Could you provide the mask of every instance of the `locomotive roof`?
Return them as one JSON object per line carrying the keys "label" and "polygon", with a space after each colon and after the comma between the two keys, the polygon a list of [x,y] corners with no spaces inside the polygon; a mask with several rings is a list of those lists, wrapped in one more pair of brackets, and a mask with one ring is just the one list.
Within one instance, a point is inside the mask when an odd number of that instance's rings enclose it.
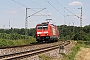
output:
{"label": "locomotive roof", "polygon": [[[37,25],[48,24],[50,23],[48,22],[44,22],[40,24],[37,24]],[[55,26],[57,25],[51,24],[49,25]]]}
{"label": "locomotive roof", "polygon": [[49,24],[49,22],[44,22],[41,24]]}
{"label": "locomotive roof", "polygon": [[48,24],[49,24],[49,22],[42,22],[44,23],[40,23],[37,25]]}

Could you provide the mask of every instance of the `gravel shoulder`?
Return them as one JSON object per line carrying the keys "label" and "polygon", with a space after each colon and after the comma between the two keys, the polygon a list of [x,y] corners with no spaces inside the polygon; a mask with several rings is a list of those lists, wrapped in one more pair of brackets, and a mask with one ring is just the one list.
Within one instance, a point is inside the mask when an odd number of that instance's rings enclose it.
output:
{"label": "gravel shoulder", "polygon": [[[40,58],[37,56],[41,55],[44,55],[50,58],[49,60],[62,60],[63,56],[62,54],[59,54],[59,49],[57,49],[47,52],[43,53],[33,57],[27,58],[27,60],[44,60]],[[69,45],[65,46],[65,54],[67,55],[72,52],[71,48],[76,45],[75,44],[74,42],[71,42]],[[46,60],[48,60],[47,58]]]}

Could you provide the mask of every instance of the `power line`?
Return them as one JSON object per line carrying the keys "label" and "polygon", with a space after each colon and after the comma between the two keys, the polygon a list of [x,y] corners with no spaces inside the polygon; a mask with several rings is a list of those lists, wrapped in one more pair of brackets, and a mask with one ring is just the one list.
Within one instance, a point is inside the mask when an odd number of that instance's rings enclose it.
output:
{"label": "power line", "polygon": [[[32,2],[41,7],[43,7],[43,6],[39,4],[32,0],[31,0]],[[45,15],[41,15],[47,17],[47,16],[51,16],[49,15],[45,16],[47,15]],[[40,16],[40,15],[36,15],[39,16]]]}
{"label": "power line", "polygon": [[[44,7],[34,1],[32,0],[31,0],[32,2],[41,7]],[[41,14],[41,16],[44,16],[46,17],[51,15],[46,15],[48,16],[44,15]],[[40,16],[40,15],[36,15],[39,16]],[[39,12],[39,14],[40,14],[40,13]]]}
{"label": "power line", "polygon": [[13,0],[11,1],[13,1],[23,6],[24,7],[28,7],[24,5],[17,1]]}
{"label": "power line", "polygon": [[64,12],[64,22],[66,25],[65,19],[66,15],[65,14],[65,7],[56,0],[57,4],[59,4],[62,8],[62,9]]}
{"label": "power line", "polygon": [[[38,11],[33,14],[29,16],[28,17],[32,16],[40,12],[45,9],[47,8],[43,8],[42,10]],[[46,15],[41,15],[44,16]]]}
{"label": "power line", "polygon": [[[13,1],[26,8],[28,7],[24,5],[17,1],[13,0],[11,1]],[[37,12],[35,10],[31,9],[32,11]]]}
{"label": "power line", "polygon": [[65,8],[65,9],[71,13],[75,16],[79,18],[81,18],[69,10]]}
{"label": "power line", "polygon": [[31,0],[32,2],[40,6],[41,8],[42,6],[41,5]]}
{"label": "power line", "polygon": [[56,0],[59,5],[71,13],[75,16],[79,18],[80,18],[80,17],[73,13],[61,4]]}
{"label": "power line", "polygon": [[[13,1],[26,8],[28,7],[24,5],[17,1],[13,0],[11,1]],[[43,9],[41,8],[28,8],[35,12],[38,12],[32,9]],[[33,3],[35,3],[34,0]],[[42,15],[42,14],[38,13],[41,15]],[[45,16],[45,17],[46,17],[47,16]],[[43,15],[43,16],[44,16],[44,15]]]}
{"label": "power line", "polygon": [[48,2],[50,1],[44,0],[50,5],[57,11],[62,15],[65,16],[57,9],[50,3]]}
{"label": "power line", "polygon": [[[26,8],[28,7],[24,5],[17,1],[13,0],[11,1],[13,1]],[[31,9],[32,11],[37,12],[35,10]]]}
{"label": "power line", "polygon": [[65,7],[61,4],[56,0],[56,1],[62,8],[64,10],[63,8]]}

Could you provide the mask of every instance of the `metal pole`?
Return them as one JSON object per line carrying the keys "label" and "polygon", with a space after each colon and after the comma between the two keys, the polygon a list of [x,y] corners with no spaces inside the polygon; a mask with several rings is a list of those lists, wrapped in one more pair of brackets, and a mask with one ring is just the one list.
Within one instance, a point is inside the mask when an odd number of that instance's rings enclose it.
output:
{"label": "metal pole", "polygon": [[26,8],[26,15],[25,26],[25,40],[27,36],[27,28],[28,24],[27,17],[27,9],[29,8]]}
{"label": "metal pole", "polygon": [[77,9],[81,9],[81,13],[80,20],[80,38],[82,41],[82,7]]}
{"label": "metal pole", "polygon": [[10,28],[10,20],[9,22],[9,30]]}
{"label": "metal pole", "polygon": [[81,16],[80,20],[81,22],[80,23],[82,28],[82,6],[81,8]]}
{"label": "metal pole", "polygon": [[25,25],[25,29],[27,29],[27,21],[28,23],[27,18],[27,7],[26,10],[26,16]]}
{"label": "metal pole", "polygon": [[81,13],[80,20],[80,38],[82,41],[82,7],[79,9],[81,9]]}
{"label": "metal pole", "polygon": [[42,10],[38,11],[33,14],[29,16],[27,14],[27,10],[31,8],[26,8],[26,14],[25,25],[25,40],[27,38],[28,32],[28,19],[27,21],[28,17],[29,17],[34,15],[40,12],[45,9],[47,8],[43,8]]}
{"label": "metal pole", "polygon": [[80,20],[81,28],[81,41],[82,39],[82,6],[81,9],[81,16]]}

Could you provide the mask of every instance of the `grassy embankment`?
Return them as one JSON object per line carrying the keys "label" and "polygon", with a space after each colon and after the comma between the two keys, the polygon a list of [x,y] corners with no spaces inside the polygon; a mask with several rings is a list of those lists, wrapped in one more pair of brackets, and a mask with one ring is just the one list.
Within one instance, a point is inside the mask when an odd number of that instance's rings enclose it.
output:
{"label": "grassy embankment", "polygon": [[78,41],[75,46],[71,49],[72,51],[70,54],[66,55],[67,54],[62,54],[63,56],[62,60],[74,60],[75,56],[78,52],[79,50],[80,52],[80,47],[90,48],[87,44],[88,43],[84,43],[83,41]]}
{"label": "grassy embankment", "polygon": [[[89,47],[86,42],[85,44],[83,41],[78,41],[74,47],[73,46],[71,50],[73,51],[71,53],[67,55],[63,53],[62,52],[63,58],[60,60],[74,60],[75,56],[76,55],[79,50],[80,52],[80,47],[83,47],[88,48],[86,47],[90,48]],[[45,55],[40,55],[39,57],[43,60],[51,60],[53,59]],[[58,60],[60,59],[55,59]]]}

